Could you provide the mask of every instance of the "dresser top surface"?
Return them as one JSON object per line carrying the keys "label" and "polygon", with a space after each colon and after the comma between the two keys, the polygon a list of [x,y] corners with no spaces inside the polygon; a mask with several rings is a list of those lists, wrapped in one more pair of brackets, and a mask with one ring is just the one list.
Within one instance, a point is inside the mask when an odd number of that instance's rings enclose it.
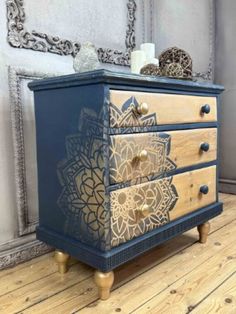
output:
{"label": "dresser top surface", "polygon": [[136,74],[120,72],[116,72],[102,69],[88,72],[65,75],[42,79],[31,82],[28,85],[30,89],[35,91],[40,90],[44,90],[77,86],[97,84],[101,83],[114,85],[121,86],[126,86],[128,90],[128,88],[133,86],[143,88],[152,88],[193,92],[200,92],[214,94],[220,94],[224,90],[223,86],[214,84],[207,82],[199,82],[183,80],[179,80],[165,77],[155,77]]}

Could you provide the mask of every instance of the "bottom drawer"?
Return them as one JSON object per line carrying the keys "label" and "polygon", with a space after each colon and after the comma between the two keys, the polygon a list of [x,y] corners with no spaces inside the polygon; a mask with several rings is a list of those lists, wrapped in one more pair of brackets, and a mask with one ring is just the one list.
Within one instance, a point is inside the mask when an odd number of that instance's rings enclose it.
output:
{"label": "bottom drawer", "polygon": [[114,247],[131,239],[163,225],[177,218],[200,208],[208,205],[216,201],[216,166],[205,168],[176,175],[172,177],[168,177],[141,184],[117,190],[110,193],[111,219],[111,245]]}

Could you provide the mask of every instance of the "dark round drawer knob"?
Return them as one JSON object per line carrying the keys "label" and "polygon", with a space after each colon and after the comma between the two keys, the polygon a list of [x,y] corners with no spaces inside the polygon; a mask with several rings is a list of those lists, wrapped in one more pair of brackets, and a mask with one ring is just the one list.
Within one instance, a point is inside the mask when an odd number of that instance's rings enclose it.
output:
{"label": "dark round drawer knob", "polygon": [[209,143],[205,142],[204,142],[200,145],[200,149],[205,152],[207,152],[208,151],[210,147]]}
{"label": "dark round drawer knob", "polygon": [[201,113],[204,114],[209,114],[211,109],[210,106],[211,105],[206,104],[202,106],[201,109]]}
{"label": "dark round drawer knob", "polygon": [[200,193],[204,194],[208,194],[209,190],[209,187],[206,185],[202,185],[200,188]]}

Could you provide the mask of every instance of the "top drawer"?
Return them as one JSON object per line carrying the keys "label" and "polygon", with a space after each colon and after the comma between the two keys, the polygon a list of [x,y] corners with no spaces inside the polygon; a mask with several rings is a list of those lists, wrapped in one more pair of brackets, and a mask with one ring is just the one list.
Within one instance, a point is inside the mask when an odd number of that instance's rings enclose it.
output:
{"label": "top drawer", "polygon": [[110,127],[115,128],[121,127],[142,126],[151,126],[165,124],[178,124],[187,123],[212,122],[217,120],[217,114],[216,97],[214,97],[170,94],[151,93],[124,91],[110,90]]}

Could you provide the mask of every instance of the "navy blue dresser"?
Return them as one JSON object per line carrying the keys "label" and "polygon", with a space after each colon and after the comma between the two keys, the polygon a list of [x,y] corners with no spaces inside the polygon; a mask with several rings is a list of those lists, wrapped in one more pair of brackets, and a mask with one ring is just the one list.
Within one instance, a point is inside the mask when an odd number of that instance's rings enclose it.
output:
{"label": "navy blue dresser", "polygon": [[30,89],[34,91],[37,143],[39,212],[39,225],[37,229],[37,238],[56,248],[55,257],[61,273],[66,272],[68,257],[72,256],[96,268],[95,279],[101,299],[107,299],[114,279],[113,269],[165,241],[197,225],[200,236],[200,242],[206,242],[210,219],[220,214],[223,206],[218,200],[218,114],[219,96],[224,87],[218,85],[171,79],[157,78],[98,70],[81,74],[76,74],[35,81],[29,84]]}

